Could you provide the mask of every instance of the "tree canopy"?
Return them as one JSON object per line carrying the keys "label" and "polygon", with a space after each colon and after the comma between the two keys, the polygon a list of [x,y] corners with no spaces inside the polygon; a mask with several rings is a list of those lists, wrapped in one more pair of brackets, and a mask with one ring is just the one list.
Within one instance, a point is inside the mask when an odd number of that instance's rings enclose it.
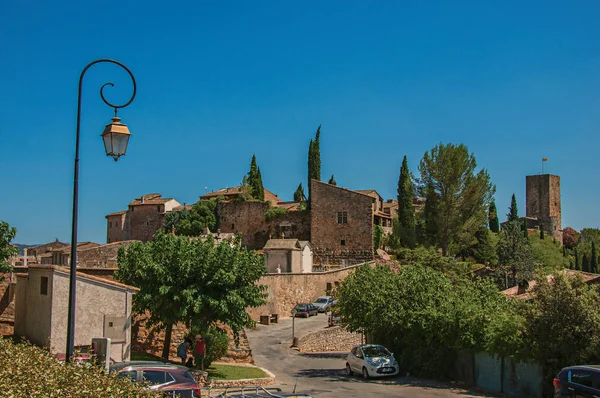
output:
{"label": "tree canopy", "polygon": [[483,225],[487,224],[487,211],[492,199],[495,189],[486,170],[482,169],[476,172],[477,163],[474,155],[469,153],[466,145],[440,144],[424,154],[419,166],[420,175],[420,189],[424,197],[432,189],[439,199],[437,216],[439,220],[438,243],[444,255],[448,253],[449,247],[454,247],[455,252],[465,247],[471,246],[475,240],[475,232]]}
{"label": "tree canopy", "polygon": [[497,251],[498,251],[498,266],[496,269],[497,277],[501,279],[504,283],[504,288],[508,288],[514,286],[523,281],[527,281],[532,279],[534,274],[534,257],[528,239],[521,232],[519,221],[510,221],[505,224],[500,234]]}
{"label": "tree canopy", "polygon": [[306,198],[302,184],[301,182],[294,193],[293,197],[295,202],[301,202],[306,200]]}
{"label": "tree canopy", "polygon": [[499,225],[499,221],[495,201],[493,201],[490,205],[488,212],[489,226],[490,231],[495,232],[493,233],[498,233],[500,229]]}
{"label": "tree canopy", "polygon": [[225,197],[218,197],[207,200],[200,200],[191,207],[191,210],[184,209],[167,213],[165,220],[165,230],[171,233],[174,227],[176,235],[193,236],[201,236],[206,228],[213,232],[218,228],[218,203]]}
{"label": "tree canopy", "polygon": [[205,241],[182,236],[177,236],[158,231],[153,240],[145,243],[135,242],[126,248],[120,247],[118,255],[119,270],[114,274],[117,280],[137,287],[141,290],[134,296],[134,310],[139,313],[149,312],[148,325],[157,325],[166,329],[163,353],[163,358],[167,358],[170,344],[172,328],[175,323],[181,322],[193,330],[205,330],[219,322],[229,325],[236,335],[244,327],[251,327],[254,323],[246,311],[246,307],[257,307],[263,304],[266,297],[264,287],[256,283],[265,272],[263,256],[239,246],[239,242],[235,240],[224,241],[216,245],[212,238],[208,237]]}
{"label": "tree canopy", "polygon": [[514,193],[512,194],[511,203],[509,208],[509,212],[505,215],[507,216],[507,221],[517,221],[519,218],[518,212],[518,208],[515,194]]}
{"label": "tree canopy", "polygon": [[10,245],[15,236],[17,231],[16,228],[12,227],[5,221],[0,221],[0,273],[5,273],[11,271],[12,267],[7,260],[12,256],[17,255],[18,251],[17,247]]}

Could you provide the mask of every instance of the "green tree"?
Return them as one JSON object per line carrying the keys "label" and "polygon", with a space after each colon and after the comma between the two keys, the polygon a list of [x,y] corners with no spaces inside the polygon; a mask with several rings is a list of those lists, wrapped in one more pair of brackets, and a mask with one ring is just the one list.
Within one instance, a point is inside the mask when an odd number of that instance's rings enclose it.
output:
{"label": "green tree", "polygon": [[422,215],[423,223],[423,239],[421,243],[434,246],[438,244],[440,232],[440,219],[439,215],[440,209],[440,198],[438,194],[431,183],[425,188],[424,197],[425,195],[425,204]]}
{"label": "green tree", "polygon": [[507,221],[514,221],[519,220],[517,203],[515,194],[514,193],[512,194],[511,203],[509,209],[509,211],[506,216],[507,216]]}
{"label": "green tree", "polygon": [[584,253],[582,259],[582,271],[585,272],[591,272],[589,258],[588,260],[587,254]]}
{"label": "green tree", "polygon": [[489,208],[488,212],[489,224],[489,228],[492,232],[497,233],[498,233],[500,229],[499,226],[499,221],[495,201],[492,201]]}
{"label": "green tree", "polygon": [[295,192],[293,197],[295,202],[301,202],[306,200],[306,196],[305,196],[303,188],[302,183],[300,183]]}
{"label": "green tree", "polygon": [[578,250],[575,246],[574,251],[574,269],[580,271],[582,270],[580,255]]}
{"label": "green tree", "polygon": [[600,348],[600,314],[598,307],[599,296],[593,287],[587,285],[581,277],[570,277],[561,272],[553,274],[552,283],[544,276],[540,277],[532,293],[533,299],[526,314],[526,338],[529,342],[531,355],[530,359],[540,364],[544,370],[547,384],[552,387],[551,379],[564,367],[576,363],[586,363],[597,360],[597,355]]}
{"label": "green tree", "polygon": [[251,162],[250,169],[247,175],[247,184],[251,191],[251,196],[255,199],[260,201],[264,201],[264,189],[262,181],[262,176],[256,160],[256,156],[253,154]]}
{"label": "green tree", "polygon": [[[166,219],[166,225],[168,224],[170,228],[166,228],[169,233],[172,229],[172,226],[175,225],[175,232],[177,235],[192,236],[199,236],[203,234],[204,230],[208,227],[209,230],[214,232],[217,228],[218,222],[218,202],[224,198],[220,197],[207,200],[200,200],[192,206],[191,211],[181,210],[179,215],[173,215]],[[172,224],[176,218],[176,223]],[[169,214],[177,212],[170,212]]]}
{"label": "green tree", "polygon": [[232,240],[224,241],[216,245],[210,236],[205,241],[167,234],[159,230],[153,240],[145,243],[135,241],[128,248],[120,247],[118,255],[119,270],[114,274],[117,280],[137,287],[141,290],[135,295],[133,306],[137,313],[149,312],[148,325],[157,325],[165,329],[165,338],[162,358],[168,358],[172,329],[175,323],[182,322],[191,330],[207,330],[218,322],[229,325],[236,336],[242,328],[252,326],[254,322],[246,311],[247,307],[257,307],[265,303],[264,286],[258,285],[258,281],[265,272],[263,257],[255,252],[239,247],[239,241]]}
{"label": "green tree", "polygon": [[600,244],[600,229],[596,228],[584,228],[580,231],[579,238],[579,242],[582,243],[588,243],[595,242],[597,245]]}
{"label": "green tree", "polygon": [[415,218],[413,204],[415,195],[414,192],[410,170],[409,171],[406,154],[403,159],[399,177],[397,193],[398,207],[399,233],[400,233],[399,240],[401,246],[411,248],[415,247],[416,241]]}
{"label": "green tree", "polygon": [[475,233],[476,243],[463,252],[463,257],[471,257],[477,261],[477,263],[494,266],[498,263],[497,248],[497,243],[498,237],[487,228],[483,226]]}
{"label": "green tree", "polygon": [[309,145],[308,158],[308,207],[310,210],[311,190],[311,180],[313,179],[321,182],[321,170],[320,147],[320,132],[321,124],[316,131],[314,142],[311,138]]}
{"label": "green tree", "polygon": [[329,178],[328,184],[336,186],[337,184],[336,179],[335,181],[334,176],[333,173],[330,179]]}
{"label": "green tree", "polygon": [[524,280],[529,280],[533,277],[534,267],[534,259],[531,248],[527,239],[522,234],[520,230],[520,223],[517,221],[510,221],[505,224],[500,234],[498,245],[498,266],[496,269],[496,276],[502,280],[505,289],[514,286]]}
{"label": "green tree", "polygon": [[164,228],[167,233],[174,231],[178,234],[177,228],[179,223],[180,223],[184,220],[188,219],[192,213],[186,207],[178,211],[171,211],[166,214],[165,219],[165,224]]}
{"label": "green tree", "polygon": [[563,256],[560,245],[556,245],[552,239],[540,239],[536,236],[533,236],[528,239],[535,264],[540,264],[544,266],[546,271],[563,269],[568,267],[568,259]]}
{"label": "green tree", "polygon": [[590,271],[593,273],[599,273],[598,264],[598,260],[596,244],[593,240],[592,242],[591,246],[591,250]]}
{"label": "green tree", "polygon": [[16,228],[12,227],[5,221],[0,221],[0,274],[10,272],[13,268],[7,260],[11,257],[18,254],[18,247],[11,245],[11,242],[14,238],[17,232]]}
{"label": "green tree", "polygon": [[475,240],[475,232],[483,225],[487,224],[487,211],[496,188],[491,184],[489,175],[485,168],[476,173],[477,162],[474,155],[469,153],[466,145],[440,144],[424,154],[419,166],[421,177],[421,189],[424,190],[428,187],[432,187],[439,197],[439,241],[443,254],[446,255],[450,246],[462,248],[471,246]]}
{"label": "green tree", "polygon": [[375,225],[373,229],[373,247],[374,251],[375,251],[380,248],[383,241],[384,232],[383,228],[379,225]]}
{"label": "green tree", "polygon": [[310,200],[311,196],[311,187],[312,185],[311,180],[313,179],[314,173],[314,142],[311,138],[309,145],[308,154],[308,195],[307,204],[308,209],[310,209],[310,204],[311,204]]}

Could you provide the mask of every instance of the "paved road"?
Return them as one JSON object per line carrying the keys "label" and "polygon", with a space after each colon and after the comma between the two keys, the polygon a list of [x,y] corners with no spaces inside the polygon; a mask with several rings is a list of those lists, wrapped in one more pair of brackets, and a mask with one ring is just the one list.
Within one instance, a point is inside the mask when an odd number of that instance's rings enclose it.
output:
{"label": "paved road", "polygon": [[[485,395],[452,387],[446,384],[405,377],[389,379],[370,380],[366,381],[359,377],[349,377],[345,375],[345,355],[333,354],[302,354],[290,348],[292,339],[292,319],[281,319],[279,324],[273,324],[269,326],[259,325],[256,329],[246,331],[256,365],[267,369],[276,375],[276,387],[281,387],[284,392],[291,392],[297,382],[296,392],[306,392],[318,398],[339,397],[412,397],[416,398],[425,397],[484,397]],[[327,317],[321,314],[307,319],[297,318],[295,322],[295,333],[298,338],[309,332],[325,328]]]}

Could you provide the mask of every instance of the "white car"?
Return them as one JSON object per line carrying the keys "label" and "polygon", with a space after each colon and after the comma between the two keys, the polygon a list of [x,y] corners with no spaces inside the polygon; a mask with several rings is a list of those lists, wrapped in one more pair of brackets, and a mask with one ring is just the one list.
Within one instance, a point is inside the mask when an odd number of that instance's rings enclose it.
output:
{"label": "white car", "polygon": [[318,297],[312,304],[316,307],[318,308],[319,312],[327,312],[328,308],[332,305],[334,301],[332,296],[321,296],[323,297]]}
{"label": "white car", "polygon": [[395,376],[399,374],[399,366],[393,355],[384,347],[380,345],[368,344],[355,346],[348,355],[346,365],[347,374],[350,376],[355,373],[360,374],[366,379],[370,377]]}

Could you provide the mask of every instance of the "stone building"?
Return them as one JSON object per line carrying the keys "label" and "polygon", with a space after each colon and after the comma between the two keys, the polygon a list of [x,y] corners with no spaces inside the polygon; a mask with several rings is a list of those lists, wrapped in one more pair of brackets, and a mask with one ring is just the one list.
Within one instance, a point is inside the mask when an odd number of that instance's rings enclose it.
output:
{"label": "stone building", "polygon": [[[71,248],[70,244],[62,247],[49,250],[49,251],[39,256],[39,263],[49,265],[58,265],[67,267],[70,263]],[[78,242],[77,247],[77,252],[79,256],[82,251],[100,246],[98,243],[90,242]],[[78,256],[78,266],[80,261]]]}
{"label": "stone building", "polygon": [[[14,330],[15,335],[25,337],[33,343],[42,346],[49,346],[53,353],[65,353],[66,346],[69,280],[70,273],[68,268],[52,265],[30,265],[28,274],[18,274],[16,284]],[[75,347],[90,347],[93,337],[111,337],[111,357],[116,361],[129,361],[131,350],[131,322],[132,296],[138,289],[112,281],[77,272],[76,278],[75,341]]]}
{"label": "stone building", "polygon": [[546,174],[526,176],[526,217],[532,219],[536,219],[540,229],[543,228],[545,233],[562,243],[561,197],[560,188],[560,177],[555,175]]}
{"label": "stone building", "polygon": [[315,263],[350,265],[373,260],[373,228],[376,216],[382,217],[383,212],[379,213],[378,200],[375,196],[324,183],[316,180],[311,180],[311,217],[310,240],[313,247]]}
{"label": "stone building", "polygon": [[[393,215],[391,214],[392,206],[385,206],[390,202],[384,202],[383,198],[378,194],[376,190],[356,190],[355,192],[361,193],[370,196],[374,199],[373,206],[373,221],[374,225],[378,225],[382,227],[385,233],[392,233],[392,223]],[[397,208],[397,200],[396,202],[396,210]]]}
{"label": "stone building", "polygon": [[45,254],[53,250],[59,249],[71,246],[67,243],[61,242],[57,239],[55,241],[36,246],[27,248],[28,255],[33,256],[33,262],[41,263],[41,255]]}
{"label": "stone building", "polygon": [[268,273],[305,273],[312,272],[313,260],[313,256],[311,246],[309,242],[296,239],[270,239],[263,248]]}
{"label": "stone building", "polygon": [[[233,200],[243,195],[244,191],[244,186],[236,186],[229,188],[224,188],[214,191],[212,191],[201,196],[200,197],[201,200],[208,200],[219,197],[223,197],[227,200]],[[277,205],[281,201],[276,194],[264,189],[264,198],[265,202],[269,202],[273,205]]]}
{"label": "stone building", "polygon": [[128,209],[107,215],[107,243],[111,243],[128,240],[137,240],[145,242],[151,240],[155,233],[164,226],[165,217],[167,213],[182,205],[173,198],[162,198],[162,194],[147,194],[135,199],[128,205]]}

